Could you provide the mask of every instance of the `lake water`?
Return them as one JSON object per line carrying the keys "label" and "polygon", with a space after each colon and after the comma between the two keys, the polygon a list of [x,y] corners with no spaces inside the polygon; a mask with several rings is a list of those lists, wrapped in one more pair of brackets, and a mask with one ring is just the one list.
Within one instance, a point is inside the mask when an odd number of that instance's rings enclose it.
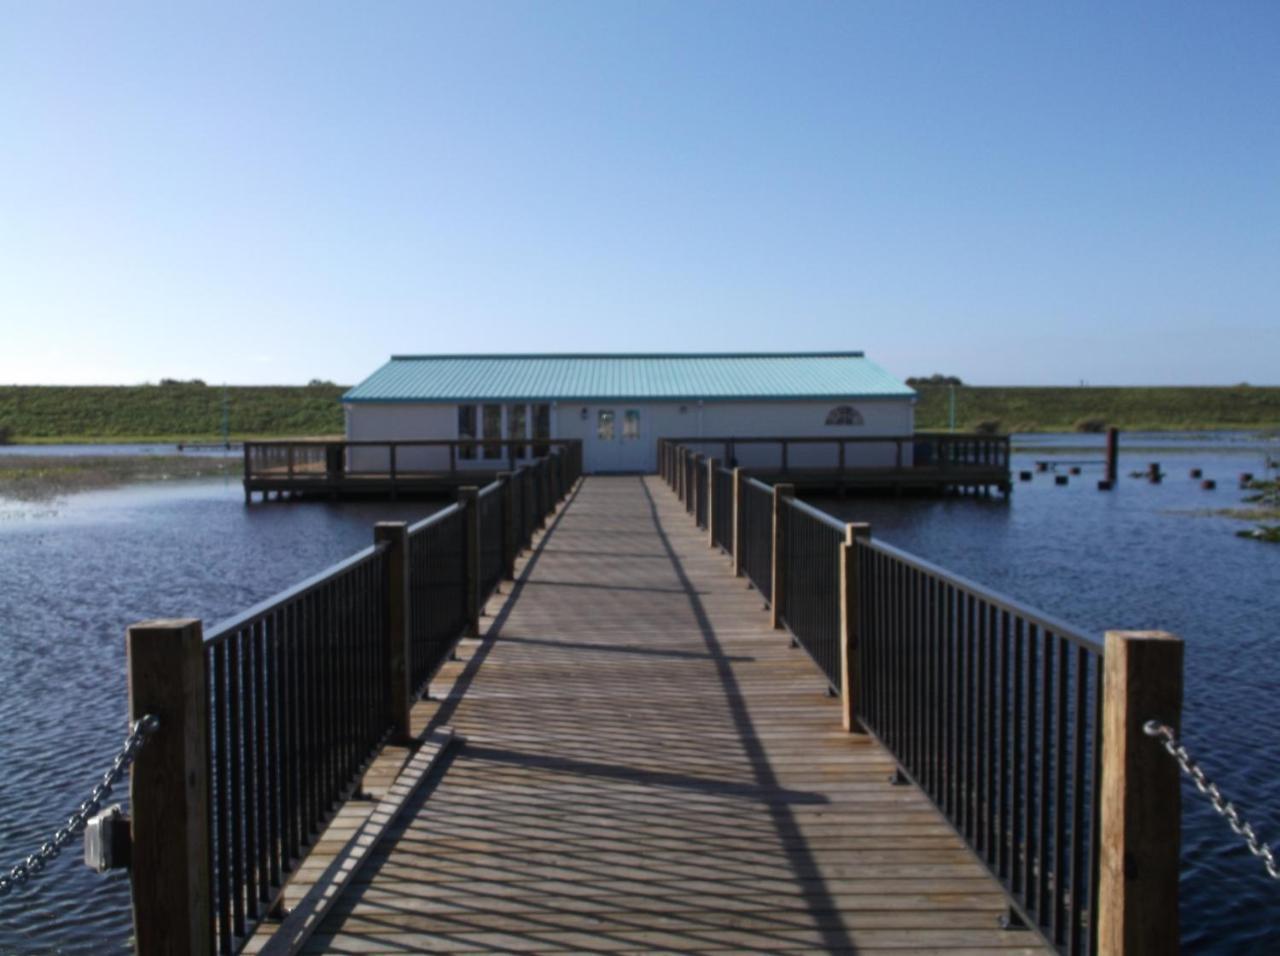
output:
{"label": "lake water", "polygon": [[[0,501],[0,756],[0,866],[7,868],[38,847],[90,792],[126,731],[125,628],[133,622],[156,617],[199,617],[211,625],[285,588],[372,543],[372,525],[379,520],[416,520],[434,510],[432,503],[255,505],[246,509],[238,478],[150,484],[81,494],[53,504]],[[128,880],[123,871],[97,876],[82,865],[81,841],[76,838],[32,885],[0,899],[0,953],[127,951],[130,932]],[[126,782],[110,798],[124,803]]]}
{"label": "lake water", "polygon": [[[1012,499],[856,500],[823,502],[849,520],[869,520],[878,536],[1091,631],[1158,628],[1174,631],[1187,639],[1185,740],[1264,838],[1280,841],[1280,708],[1276,671],[1280,547],[1235,538],[1243,523],[1204,512],[1240,503],[1234,480],[1241,470],[1262,474],[1265,455],[1280,455],[1278,444],[1240,433],[1205,436],[1124,435],[1121,474],[1159,460],[1168,474],[1161,486],[1123,477],[1113,493],[1096,492],[1097,465],[1063,488],[1041,473],[1030,484],[1016,483]],[[125,732],[124,628],[147,617],[195,616],[213,624],[369,544],[375,520],[420,518],[432,504],[270,504],[245,508],[238,479],[153,484],[82,494],[49,505],[0,501],[0,750],[0,867],[33,850],[87,793]],[[1280,952],[1280,889],[1230,831],[1190,790],[1185,795],[1183,926],[1187,952]],[[29,887],[0,900],[0,953],[125,951],[130,933],[127,877],[122,872],[97,876],[82,866],[78,839]],[[1021,436],[1015,444],[1015,469],[1030,469],[1035,459],[1100,459],[1099,436]],[[1205,492],[1186,475],[1191,466],[1220,481],[1217,491]]]}

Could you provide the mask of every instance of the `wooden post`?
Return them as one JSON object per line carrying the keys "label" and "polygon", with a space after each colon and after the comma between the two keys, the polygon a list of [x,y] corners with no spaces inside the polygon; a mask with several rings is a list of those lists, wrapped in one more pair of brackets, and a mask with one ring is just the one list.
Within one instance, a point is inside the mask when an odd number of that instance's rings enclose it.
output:
{"label": "wooden post", "polygon": [[734,467],[732,482],[732,555],[733,569],[735,577],[741,577],[743,564],[742,559],[741,521],[740,513],[742,502],[742,485],[743,479],[741,467]]}
{"label": "wooden post", "polygon": [[481,561],[478,488],[474,486],[463,486],[458,489],[458,499],[464,510],[466,549],[465,571],[466,577],[466,600],[467,634],[471,636],[479,636]]}
{"label": "wooden post", "polygon": [[206,953],[212,951],[208,778],[209,747],[202,624],[196,619],[146,621],[127,629],[127,655],[130,722],[149,714],[159,718],[159,726],[136,757],[130,780],[132,846],[130,871],[136,953],[142,956],[163,953]]}
{"label": "wooden post", "polygon": [[1110,426],[1107,430],[1106,447],[1105,480],[1115,485],[1118,475],[1118,441],[1119,429]]}
{"label": "wooden post", "polygon": [[851,732],[861,729],[857,719],[858,700],[856,695],[858,666],[858,614],[861,598],[858,587],[858,560],[857,537],[871,537],[871,526],[866,523],[847,523],[845,529],[845,539],[840,552],[841,681],[842,724],[844,729]]}
{"label": "wooden post", "polygon": [[707,502],[706,507],[708,538],[709,547],[716,548],[715,531],[715,516],[716,495],[715,482],[720,463],[718,459],[712,457],[707,459]]}
{"label": "wooden post", "polygon": [[782,552],[783,538],[783,510],[786,506],[783,499],[794,497],[794,486],[790,484],[778,484],[773,486],[773,492],[771,594],[770,606],[771,614],[771,624],[774,629],[783,629],[782,615],[785,599],[785,578]]}
{"label": "wooden post", "polygon": [[501,489],[502,501],[504,575],[507,580],[513,580],[515,561],[518,550],[517,530],[515,526],[514,485],[514,471],[498,475],[503,484]]}
{"label": "wooden post", "polygon": [[678,500],[683,503],[686,495],[686,467],[685,462],[687,451],[684,446],[680,446],[677,451],[677,457],[676,461],[677,469],[677,492]]}
{"label": "wooden post", "polygon": [[1179,731],[1183,676],[1183,641],[1165,632],[1107,631],[1105,641],[1102,731],[1099,912],[1098,917],[1099,953],[1126,956],[1161,956],[1179,953],[1178,879],[1179,875],[1181,797],[1178,766],[1159,741],[1144,734],[1143,723],[1152,719]]}
{"label": "wooden post", "polygon": [[388,722],[392,729],[393,739],[404,741],[411,739],[410,714],[412,703],[412,692],[410,684],[410,590],[407,522],[377,522],[374,527],[374,542],[388,542],[388,588],[386,657],[388,668]]}
{"label": "wooden post", "polygon": [[696,453],[693,457],[693,479],[692,483],[693,491],[691,514],[693,514],[696,528],[697,515],[699,507],[703,507],[705,512],[705,501],[706,493],[699,479],[699,471],[705,469],[705,457],[700,453]]}
{"label": "wooden post", "polygon": [[245,505],[251,504],[252,499],[252,494],[250,486],[251,470],[251,442],[245,441],[243,445],[244,475],[244,487]]}

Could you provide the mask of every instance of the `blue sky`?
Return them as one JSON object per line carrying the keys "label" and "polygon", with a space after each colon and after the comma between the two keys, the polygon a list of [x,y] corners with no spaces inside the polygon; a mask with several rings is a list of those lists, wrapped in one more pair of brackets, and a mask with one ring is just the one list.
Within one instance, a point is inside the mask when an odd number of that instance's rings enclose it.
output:
{"label": "blue sky", "polygon": [[213,382],[356,382],[394,352],[861,349],[901,376],[945,371],[982,384],[1280,383],[1280,3],[469,3],[137,4],[4,1],[0,19],[0,382],[107,383],[197,377]]}

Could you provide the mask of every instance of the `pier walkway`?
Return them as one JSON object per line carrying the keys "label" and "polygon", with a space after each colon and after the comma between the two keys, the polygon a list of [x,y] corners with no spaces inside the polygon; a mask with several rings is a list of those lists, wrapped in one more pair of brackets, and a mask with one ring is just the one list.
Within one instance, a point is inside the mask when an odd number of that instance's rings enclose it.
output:
{"label": "pier walkway", "polygon": [[449,725],[467,741],[451,750],[307,943],[307,952],[687,952],[986,953],[1047,952],[1034,932],[999,929],[1007,897],[920,790],[889,782],[896,762],[870,738],[842,731],[838,704],[811,660],[771,626],[762,604],[657,477],[588,477],[580,484],[488,608],[480,639],[466,639],[414,710],[415,731]]}

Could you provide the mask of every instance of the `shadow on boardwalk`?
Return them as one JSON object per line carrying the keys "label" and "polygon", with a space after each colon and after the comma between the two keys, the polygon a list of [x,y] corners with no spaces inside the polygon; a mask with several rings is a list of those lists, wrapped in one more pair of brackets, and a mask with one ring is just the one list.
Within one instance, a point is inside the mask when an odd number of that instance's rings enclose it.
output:
{"label": "shadow on boardwalk", "polygon": [[520,570],[482,640],[467,642],[414,715],[422,726],[450,724],[469,739],[438,771],[313,938],[309,950],[341,952],[937,952],[1040,951],[1032,934],[998,930],[1003,894],[919,792],[887,783],[893,763],[874,743],[841,732],[838,711],[814,665],[769,625],[760,603],[654,478],[587,478]]}

